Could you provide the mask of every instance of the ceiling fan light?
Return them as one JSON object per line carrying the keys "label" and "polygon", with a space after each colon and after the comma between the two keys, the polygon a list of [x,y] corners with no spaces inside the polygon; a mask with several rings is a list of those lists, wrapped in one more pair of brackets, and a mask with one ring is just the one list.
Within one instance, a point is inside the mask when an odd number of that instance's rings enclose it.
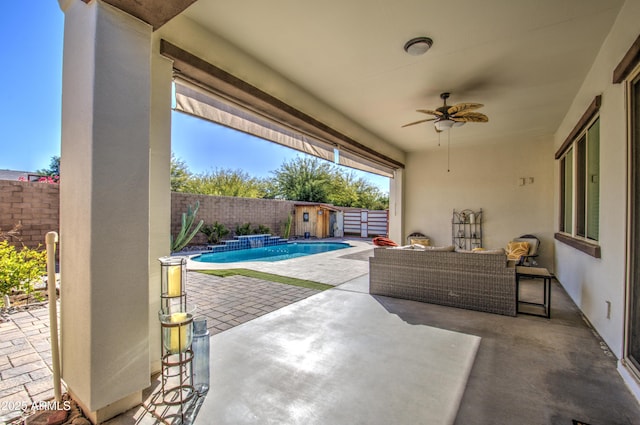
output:
{"label": "ceiling fan light", "polygon": [[418,56],[423,54],[427,52],[433,44],[433,40],[428,37],[418,37],[410,40],[406,42],[404,46],[404,50],[409,54],[413,56]]}
{"label": "ceiling fan light", "polygon": [[456,124],[453,120],[447,119],[443,119],[435,122],[435,128],[440,131],[442,131],[447,130],[451,128]]}

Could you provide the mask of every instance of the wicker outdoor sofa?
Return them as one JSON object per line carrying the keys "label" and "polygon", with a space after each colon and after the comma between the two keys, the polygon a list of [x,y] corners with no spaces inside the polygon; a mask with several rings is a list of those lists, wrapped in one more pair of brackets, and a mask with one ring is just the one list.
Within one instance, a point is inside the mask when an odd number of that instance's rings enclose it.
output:
{"label": "wicker outdoor sofa", "polygon": [[516,270],[513,265],[509,265],[505,254],[458,252],[449,252],[429,250],[376,248],[373,257],[369,258],[370,278],[370,294],[379,295],[512,316],[516,316]]}

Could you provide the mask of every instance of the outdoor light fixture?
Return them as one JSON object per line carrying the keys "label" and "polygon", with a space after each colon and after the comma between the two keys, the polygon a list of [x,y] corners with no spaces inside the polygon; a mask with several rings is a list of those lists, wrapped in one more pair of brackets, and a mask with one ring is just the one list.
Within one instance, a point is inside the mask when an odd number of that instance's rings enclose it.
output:
{"label": "outdoor light fixture", "polygon": [[433,44],[433,40],[428,37],[418,37],[410,40],[406,42],[404,46],[404,50],[409,54],[413,56],[418,56],[423,54],[427,52],[431,48]]}
{"label": "outdoor light fixture", "polygon": [[455,123],[453,120],[447,119],[442,119],[440,120],[439,120],[434,123],[435,127],[438,131],[442,131],[447,130],[453,127]]}
{"label": "outdoor light fixture", "polygon": [[440,131],[448,130],[452,128],[453,127],[459,127],[463,126],[466,122],[459,122],[451,120],[451,119],[446,118],[436,121],[435,121],[434,125],[437,130]]}

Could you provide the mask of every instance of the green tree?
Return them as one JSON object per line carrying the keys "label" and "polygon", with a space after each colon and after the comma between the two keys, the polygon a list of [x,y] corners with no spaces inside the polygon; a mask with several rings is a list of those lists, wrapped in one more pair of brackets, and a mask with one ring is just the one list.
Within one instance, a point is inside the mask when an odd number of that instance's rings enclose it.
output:
{"label": "green tree", "polygon": [[274,178],[268,179],[256,178],[241,170],[222,169],[195,175],[190,172],[185,162],[172,155],[171,162],[171,191],[220,196],[292,200],[329,203],[339,206],[357,207],[371,209],[388,209],[388,196],[363,178],[357,178],[353,172],[346,172],[329,162],[313,157],[305,157],[299,156],[289,161],[283,162],[278,169],[271,172]]}
{"label": "green tree", "polygon": [[315,202],[328,202],[330,194],[334,187],[334,179],[336,172],[335,167],[329,163],[316,158],[298,156],[290,161],[286,161],[276,170],[271,173],[274,175],[273,184],[277,196],[285,199],[292,200]]}
{"label": "green tree", "polygon": [[270,191],[271,197],[302,201],[330,203],[337,206],[342,206],[372,209],[388,209],[388,197],[375,186],[362,177],[357,178],[353,172],[346,172],[330,163],[317,158],[305,157],[297,157],[291,161],[283,163],[278,170],[272,172],[274,177],[271,183]]}
{"label": "green tree", "polygon": [[357,200],[352,206],[360,208],[364,208],[374,210],[388,209],[389,203],[388,196],[379,190],[378,188],[362,178],[358,178],[351,183],[351,186],[356,194]]}
{"label": "green tree", "polygon": [[40,175],[48,176],[52,176],[52,177],[56,176],[60,177],[60,156],[52,156],[50,162],[49,167],[44,169],[37,170],[36,173]]}
{"label": "green tree", "polygon": [[265,193],[265,182],[246,173],[240,170],[222,169],[216,169],[215,171],[192,176],[187,182],[182,189],[183,192],[198,194],[239,197],[256,198],[262,198]]}
{"label": "green tree", "polygon": [[354,183],[356,180],[355,175],[352,173],[339,172],[334,175],[332,183],[332,189],[327,201],[335,206],[357,207],[359,196],[356,185]]}
{"label": "green tree", "polygon": [[191,178],[193,174],[189,171],[188,167],[184,161],[178,158],[172,153],[171,158],[170,181],[171,187],[171,191],[179,192],[183,192],[185,187]]}

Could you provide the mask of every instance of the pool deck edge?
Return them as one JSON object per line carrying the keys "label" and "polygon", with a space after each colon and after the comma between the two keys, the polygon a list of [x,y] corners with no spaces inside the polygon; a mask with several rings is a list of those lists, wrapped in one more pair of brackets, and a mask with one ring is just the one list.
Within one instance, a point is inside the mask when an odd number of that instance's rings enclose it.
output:
{"label": "pool deck edge", "polygon": [[[189,271],[243,268],[314,281],[335,286],[362,275],[368,273],[368,262],[341,258],[346,255],[353,254],[372,249],[373,245],[369,241],[349,240],[342,240],[353,247],[274,262],[253,261],[225,263],[204,263],[191,260],[197,255],[188,256],[187,267]],[[327,273],[327,270],[332,270],[332,273]],[[339,242],[337,239],[331,242]]]}

